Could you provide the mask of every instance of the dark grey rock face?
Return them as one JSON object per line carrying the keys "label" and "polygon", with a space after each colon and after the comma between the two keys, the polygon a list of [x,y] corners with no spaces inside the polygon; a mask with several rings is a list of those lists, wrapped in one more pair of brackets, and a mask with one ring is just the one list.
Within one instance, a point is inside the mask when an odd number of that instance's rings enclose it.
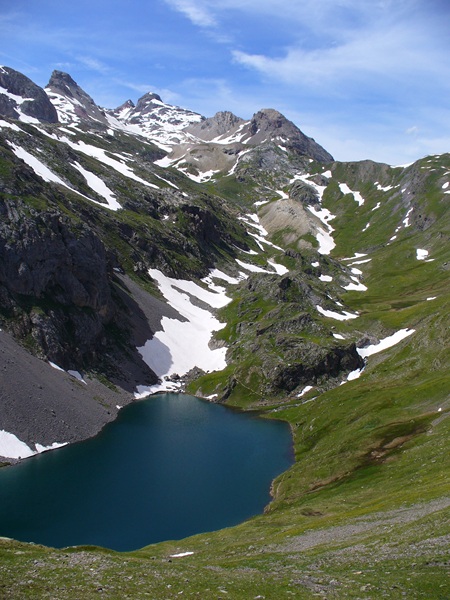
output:
{"label": "dark grey rock face", "polygon": [[364,362],[357,352],[355,344],[333,348],[327,350],[310,344],[307,349],[304,360],[288,365],[280,365],[274,374],[273,381],[273,388],[290,392],[300,385],[317,384],[324,375],[326,378],[335,377],[364,367]]}
{"label": "dark grey rock face", "polygon": [[57,213],[47,212],[36,215],[33,219],[19,218],[7,201],[0,202],[0,212],[2,219],[0,226],[0,283],[14,294],[30,295],[40,298],[49,293],[55,301],[63,304],[91,308],[106,317],[110,315],[111,309],[107,273],[106,251],[99,239],[86,227],[81,230],[76,236],[62,216]]}
{"label": "dark grey rock face", "polygon": [[108,263],[106,250],[101,242],[89,228],[81,225],[77,232],[61,214],[51,211],[31,215],[27,215],[20,203],[4,200],[0,204],[0,294],[3,310],[16,317],[13,321],[12,329],[19,339],[31,335],[41,354],[64,367],[82,363],[85,358],[90,358],[101,345],[105,327],[111,320],[115,313],[108,276]]}
{"label": "dark grey rock face", "polygon": [[290,197],[300,202],[305,206],[312,205],[319,205],[320,203],[319,197],[316,189],[309,185],[301,181],[296,181],[292,186],[290,192]]}
{"label": "dark grey rock face", "polygon": [[137,103],[136,108],[139,111],[145,111],[145,110],[148,106],[150,104],[155,100],[159,102],[163,102],[162,101],[161,97],[157,94],[152,92],[148,92],[143,96],[139,98]]}
{"label": "dark grey rock face", "polygon": [[7,91],[7,94],[0,92],[0,114],[9,118],[18,119],[21,113],[30,117],[36,118],[40,121],[51,123],[58,123],[58,116],[56,110],[50,101],[44,90],[37,85],[24,75],[8,67],[0,67],[0,87]]}

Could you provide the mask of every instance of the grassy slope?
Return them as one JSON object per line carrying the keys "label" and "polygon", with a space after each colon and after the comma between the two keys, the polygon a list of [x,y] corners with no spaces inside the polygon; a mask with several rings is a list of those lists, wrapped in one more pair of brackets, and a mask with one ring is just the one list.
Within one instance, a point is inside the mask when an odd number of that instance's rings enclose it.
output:
{"label": "grassy slope", "polygon": [[[310,598],[316,595],[329,598],[448,598],[449,532],[449,391],[448,322],[449,307],[448,248],[448,219],[440,174],[449,166],[450,156],[443,156],[434,167],[441,169],[424,178],[420,200],[412,199],[431,219],[400,230],[396,241],[386,245],[408,210],[395,192],[382,192],[371,186],[357,188],[351,166],[337,165],[336,179],[362,192],[367,204],[358,208],[352,197],[343,197],[332,181],[323,202],[336,215],[334,257],[350,257],[355,252],[367,252],[372,261],[361,267],[369,291],[344,293],[347,308],[362,315],[354,321],[332,323],[346,336],[357,337],[365,331],[383,337],[401,328],[414,328],[416,333],[394,347],[371,357],[362,377],[314,398],[314,392],[280,407],[268,416],[287,419],[292,425],[296,464],[274,482],[274,500],[264,515],[233,528],[123,554],[95,549],[60,551],[7,541],[0,544],[0,597],[29,598],[92,598],[102,593],[105,597],[162,598],[189,597],[214,598]],[[405,171],[383,169],[381,184],[405,185]],[[235,406],[250,401],[237,387],[230,399]],[[433,262],[417,261],[416,248],[428,248]],[[192,551],[194,555],[170,559],[170,553]],[[372,226],[359,235],[369,219]],[[379,200],[383,205],[376,211],[371,211]]]}

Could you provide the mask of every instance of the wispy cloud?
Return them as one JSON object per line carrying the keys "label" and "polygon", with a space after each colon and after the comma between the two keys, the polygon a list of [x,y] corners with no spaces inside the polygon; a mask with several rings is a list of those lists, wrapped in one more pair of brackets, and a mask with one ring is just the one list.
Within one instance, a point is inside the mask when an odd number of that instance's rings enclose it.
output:
{"label": "wispy cloud", "polygon": [[417,136],[419,132],[419,130],[418,126],[414,125],[406,129],[405,133],[409,135]]}
{"label": "wispy cloud", "polygon": [[76,58],[79,63],[91,70],[102,74],[106,74],[110,72],[111,68],[107,65],[94,57],[79,55]]}
{"label": "wispy cloud", "polygon": [[429,76],[438,74],[441,78],[444,72],[449,72],[447,61],[431,44],[427,43],[420,31],[395,26],[388,30],[363,31],[351,35],[344,41],[328,47],[311,49],[294,46],[287,49],[282,57],[274,57],[262,54],[252,54],[237,50],[233,51],[233,57],[238,63],[254,69],[269,77],[293,83],[300,82],[312,85],[328,85],[332,82],[344,85],[350,80],[358,81],[362,76],[367,79],[374,77],[385,79],[394,77],[398,80],[410,77],[412,73]]}
{"label": "wispy cloud", "polygon": [[252,32],[253,47],[260,51],[251,51],[246,39],[241,35],[230,49],[235,63],[251,69],[267,78],[294,85],[298,84],[319,87],[334,85],[338,93],[347,85],[369,85],[378,77],[377,85],[390,85],[395,94],[395,81],[405,81],[424,76],[428,80],[434,76],[449,79],[450,71],[447,55],[439,41],[440,34],[444,33],[438,15],[433,15],[429,1],[419,0],[292,0],[282,10],[278,0],[164,0],[168,5],[182,13],[195,24],[205,28],[214,28],[215,35],[219,35],[230,24],[230,14],[235,16],[234,22],[241,23],[247,18],[247,30],[252,27],[253,21],[260,23],[265,17],[265,27],[272,26],[266,39],[260,32],[260,39],[255,43],[257,33]]}
{"label": "wispy cloud", "polygon": [[213,27],[217,24],[211,9],[210,3],[193,0],[165,0],[168,5],[185,15],[192,23],[201,27]]}

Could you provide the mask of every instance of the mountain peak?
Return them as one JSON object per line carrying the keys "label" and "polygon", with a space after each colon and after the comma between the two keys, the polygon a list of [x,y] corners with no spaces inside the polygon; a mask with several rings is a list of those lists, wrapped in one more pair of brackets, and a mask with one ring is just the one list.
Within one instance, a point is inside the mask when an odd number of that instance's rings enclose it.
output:
{"label": "mountain peak", "polygon": [[151,139],[156,144],[166,150],[170,150],[173,146],[187,141],[188,137],[183,131],[190,125],[203,120],[202,116],[189,110],[167,104],[163,101],[159,95],[153,92],[148,92],[139,98],[136,105],[129,100],[117,109],[106,111],[109,115],[113,117],[128,130]]}
{"label": "mountain peak", "polygon": [[210,141],[218,137],[226,135],[230,135],[235,132],[238,127],[246,122],[229,111],[219,111],[212,117],[204,119],[200,123],[196,123],[187,128],[187,131],[202,140],[206,141]]}
{"label": "mountain peak", "polygon": [[157,101],[161,103],[163,103],[161,97],[157,94],[153,92],[148,92],[139,98],[137,103],[137,107],[143,107],[148,104],[151,103],[156,100]]}
{"label": "mountain peak", "polygon": [[252,144],[264,142],[275,137],[282,138],[290,149],[298,154],[308,156],[321,162],[329,162],[333,161],[333,157],[313,139],[305,135],[297,126],[278,111],[272,108],[266,108],[258,111],[252,118],[249,125],[249,131],[252,137],[251,142]]}
{"label": "mountain peak", "polygon": [[135,106],[134,102],[130,99],[128,99],[128,100],[118,107],[116,110],[120,110],[134,108]]}
{"label": "mountain peak", "polygon": [[37,85],[27,77],[21,73],[11,68],[5,66],[0,68],[0,114],[10,118],[28,121],[35,119],[39,121],[54,123],[58,122],[58,116],[56,111],[42,88]]}
{"label": "mountain peak", "polygon": [[73,88],[78,88],[78,84],[74,80],[68,73],[58,70],[54,70],[50,78],[47,88],[55,88],[60,89],[64,87],[70,92]]}
{"label": "mountain peak", "polygon": [[291,130],[293,128],[298,129],[297,127],[278,111],[272,108],[264,108],[254,114],[250,122],[250,130],[254,136],[260,130],[273,132],[279,129],[287,129]]}
{"label": "mountain peak", "polygon": [[76,82],[69,74],[61,71],[54,70],[45,91],[58,112],[60,121],[64,123],[74,123],[85,122],[101,124],[102,126],[108,125],[108,121],[102,110],[98,107],[94,101]]}

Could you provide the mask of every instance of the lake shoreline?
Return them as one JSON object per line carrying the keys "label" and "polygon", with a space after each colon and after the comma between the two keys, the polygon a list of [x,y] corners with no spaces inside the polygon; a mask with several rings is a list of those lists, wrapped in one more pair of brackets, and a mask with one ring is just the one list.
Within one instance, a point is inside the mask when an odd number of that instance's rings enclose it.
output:
{"label": "lake shoreline", "polygon": [[264,512],[270,502],[273,481],[293,464],[292,441],[288,425],[279,421],[262,419],[246,411],[237,411],[188,395],[169,393],[150,396],[146,402],[138,402],[121,412],[121,418],[99,434],[81,444],[72,444],[49,456],[36,456],[34,461],[25,461],[15,469],[1,470],[1,535],[15,539],[56,547],[95,545],[121,551],[136,550],[146,545],[234,526]]}

